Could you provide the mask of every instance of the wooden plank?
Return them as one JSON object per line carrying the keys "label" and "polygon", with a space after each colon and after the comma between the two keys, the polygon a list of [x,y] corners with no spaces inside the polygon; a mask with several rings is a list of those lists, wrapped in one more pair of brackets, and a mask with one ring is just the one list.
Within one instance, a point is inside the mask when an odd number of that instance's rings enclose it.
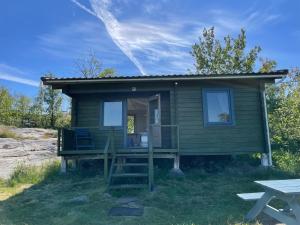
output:
{"label": "wooden plank", "polygon": [[250,221],[255,219],[262,211],[265,207],[271,200],[273,197],[273,195],[271,193],[267,192],[265,192],[261,198],[256,202],[254,206],[247,214],[245,218]]}
{"label": "wooden plank", "polygon": [[93,154],[98,154],[103,153],[103,150],[68,150],[64,151],[61,151],[61,155],[79,155],[84,154],[82,155]]}
{"label": "wooden plank", "polygon": [[266,188],[285,194],[293,195],[294,194],[300,194],[300,179],[288,179],[284,180],[272,180],[256,181],[254,182]]}
{"label": "wooden plank", "polygon": [[256,192],[254,193],[245,193],[237,194],[238,197],[246,201],[252,201],[257,200],[261,198],[265,192]]}

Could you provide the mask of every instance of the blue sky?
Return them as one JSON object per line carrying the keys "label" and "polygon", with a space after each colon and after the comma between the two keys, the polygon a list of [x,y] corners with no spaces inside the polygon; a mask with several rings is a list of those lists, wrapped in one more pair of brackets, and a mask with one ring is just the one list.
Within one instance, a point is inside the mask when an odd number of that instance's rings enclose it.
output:
{"label": "blue sky", "polygon": [[19,1],[2,1],[0,11],[0,84],[7,87],[15,93],[33,96],[37,93],[40,77],[47,72],[51,72],[61,77],[79,76],[74,63],[79,58],[83,58],[92,50],[101,60],[104,67],[114,67],[119,75],[186,73],[188,68],[193,70],[193,61],[189,53],[192,44],[196,42],[204,27],[214,26],[218,38],[228,34],[237,35],[242,27],[247,30],[247,43],[249,48],[259,45],[263,48],[261,56],[277,60],[279,69],[299,66],[300,52],[300,1],[277,0],[253,1],[221,1],[163,0],[159,1],[141,0],[55,0],[41,1],[35,0]]}

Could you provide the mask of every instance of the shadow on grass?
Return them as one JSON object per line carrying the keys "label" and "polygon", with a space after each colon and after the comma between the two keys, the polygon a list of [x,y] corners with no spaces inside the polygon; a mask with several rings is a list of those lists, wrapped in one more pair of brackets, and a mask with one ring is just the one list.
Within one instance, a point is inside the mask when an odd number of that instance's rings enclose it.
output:
{"label": "shadow on grass", "polygon": [[[186,178],[173,179],[168,176],[168,170],[156,168],[155,175],[156,189],[151,194],[147,191],[113,192],[111,196],[105,193],[106,186],[102,175],[95,173],[70,173],[66,175],[60,175],[57,169],[45,176],[34,185],[20,193],[0,202],[0,224],[30,224],[34,225],[45,224],[136,224],[184,224],[188,225],[197,224],[242,224],[243,216],[253,204],[243,202],[236,197],[236,193],[245,192],[260,191],[259,187],[254,184],[253,180],[290,178],[290,175],[273,170],[260,169],[247,164],[241,165],[221,166],[213,172],[204,167],[202,169],[196,168],[189,168],[185,170]],[[145,208],[145,214],[141,217],[111,217],[107,214],[110,208],[116,205],[116,199],[122,195],[134,195],[138,197]],[[87,202],[75,202],[71,200],[79,196],[87,196]],[[18,176],[14,176],[16,186]]]}

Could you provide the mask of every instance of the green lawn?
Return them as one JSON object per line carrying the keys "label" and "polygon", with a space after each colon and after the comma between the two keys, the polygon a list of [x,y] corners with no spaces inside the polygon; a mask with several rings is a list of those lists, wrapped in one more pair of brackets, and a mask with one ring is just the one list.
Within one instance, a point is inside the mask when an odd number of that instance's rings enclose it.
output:
{"label": "green lawn", "polygon": [[[160,224],[184,224],[188,225],[197,224],[243,224],[243,217],[253,204],[244,202],[236,197],[236,193],[243,192],[260,191],[261,189],[252,182],[255,180],[288,178],[293,176],[278,171],[252,167],[248,165],[232,166],[228,165],[211,172],[198,169],[191,169],[185,170],[186,177],[182,179],[176,179],[168,177],[166,170],[156,170],[156,190],[151,193],[144,191],[137,191],[128,193],[122,192],[114,192],[111,198],[105,194],[105,184],[101,175],[84,175],[72,174],[64,175],[52,174],[39,183],[31,186],[24,184],[17,184],[13,187],[7,187],[4,183],[0,184],[0,195],[2,199],[0,203],[0,224],[73,224],[131,224],[135,225]],[[120,195],[137,195],[145,208],[144,215],[140,217],[108,217],[108,211],[111,207],[116,205],[116,201]],[[69,202],[72,198],[81,195],[89,196],[89,202],[80,204]],[[10,196],[5,199],[5,195]]]}

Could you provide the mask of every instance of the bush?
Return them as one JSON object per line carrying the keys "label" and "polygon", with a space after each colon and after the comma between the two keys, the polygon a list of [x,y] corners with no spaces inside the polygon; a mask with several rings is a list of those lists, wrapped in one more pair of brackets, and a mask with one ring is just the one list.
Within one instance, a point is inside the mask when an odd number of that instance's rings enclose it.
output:
{"label": "bush", "polygon": [[280,150],[278,151],[274,151],[273,154],[274,165],[279,169],[284,171],[289,172],[293,174],[300,174],[300,153],[298,152],[294,153],[287,151]]}
{"label": "bush", "polygon": [[16,139],[19,137],[15,134],[17,133],[12,132],[12,131],[5,127],[0,127],[0,138],[12,138]]}
{"label": "bush", "polygon": [[18,165],[6,183],[10,186],[15,186],[19,184],[36,184],[53,177],[59,172],[59,162],[57,161],[53,161],[55,162],[50,162],[46,163],[41,166],[34,166],[22,164]]}

